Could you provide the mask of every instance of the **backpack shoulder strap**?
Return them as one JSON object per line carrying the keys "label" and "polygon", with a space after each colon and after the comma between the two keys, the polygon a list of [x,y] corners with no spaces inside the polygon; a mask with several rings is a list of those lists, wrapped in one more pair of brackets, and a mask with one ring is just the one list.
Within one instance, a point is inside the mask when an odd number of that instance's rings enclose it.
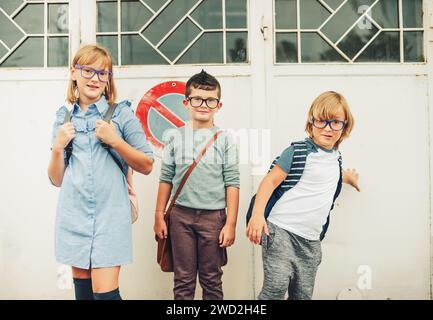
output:
{"label": "backpack shoulder strap", "polygon": [[67,109],[65,113],[63,124],[70,122],[71,122],[71,111]]}
{"label": "backpack shoulder strap", "polygon": [[[73,148],[73,141],[71,140],[65,148],[64,151],[65,151],[64,158],[65,165],[66,167],[69,163],[69,160],[72,154]],[[70,122],[71,122],[72,112],[68,109],[66,109],[65,115],[64,117],[63,124]]]}
{"label": "backpack shoulder strap", "polygon": [[[101,143],[102,147],[107,150],[110,155],[114,161],[123,173],[126,175],[128,173],[123,171],[123,166],[119,159],[112,153],[111,148],[110,146],[104,143]],[[115,110],[118,105],[119,104],[115,103],[111,105],[110,105],[108,109],[103,118],[104,121],[108,123],[111,121],[113,115]]]}
{"label": "backpack shoulder strap", "polygon": [[104,121],[109,122],[110,122],[111,119],[118,104],[117,103],[113,103],[115,104],[110,105],[108,109],[103,118]]}
{"label": "backpack shoulder strap", "polygon": [[[118,104],[117,103],[113,103],[115,104],[110,105],[103,118],[104,121],[108,123],[111,121],[113,115],[116,108]],[[108,145],[102,142],[101,143],[102,147],[107,150],[109,150],[111,147]],[[109,153],[113,156],[111,152]],[[118,162],[117,160],[116,163]],[[113,158],[115,158],[114,156]],[[120,167],[121,169],[121,166]]]}

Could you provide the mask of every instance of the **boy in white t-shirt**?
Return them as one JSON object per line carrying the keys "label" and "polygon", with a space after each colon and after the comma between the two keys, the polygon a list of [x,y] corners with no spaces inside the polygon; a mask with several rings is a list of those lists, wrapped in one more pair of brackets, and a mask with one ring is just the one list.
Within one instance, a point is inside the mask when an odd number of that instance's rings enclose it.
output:
{"label": "boy in white t-shirt", "polygon": [[344,170],[340,181],[340,165],[341,157],[338,148],[343,139],[347,138],[353,128],[354,120],[345,98],[336,92],[329,91],[322,94],[314,100],[308,114],[306,129],[309,135],[304,144],[306,148],[306,160],[300,165],[304,167],[300,178],[293,187],[284,192],[272,208],[266,221],[264,214],[267,203],[276,188],[292,177],[289,173],[296,159],[294,145],[285,149],[274,166],[261,182],[256,197],[251,218],[247,227],[247,237],[255,244],[262,244],[262,253],[264,273],[264,285],[258,297],[261,300],[270,300],[283,299],[287,290],[290,300],[304,300],[312,298],[317,268],[321,261],[321,242],[329,222],[329,213],[341,187],[341,182],[348,183],[359,191],[358,174],[355,170]]}

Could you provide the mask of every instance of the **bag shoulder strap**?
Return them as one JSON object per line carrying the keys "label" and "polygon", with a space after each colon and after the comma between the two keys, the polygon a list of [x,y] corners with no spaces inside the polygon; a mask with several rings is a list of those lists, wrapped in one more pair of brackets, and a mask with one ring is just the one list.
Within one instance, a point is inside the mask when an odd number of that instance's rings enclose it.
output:
{"label": "bag shoulder strap", "polygon": [[209,148],[216,140],[218,137],[222,132],[221,130],[218,130],[214,135],[208,142],[199,154],[194,160],[183,177],[176,191],[171,200],[168,208],[166,211],[165,218],[168,218],[168,216],[178,197],[188,178],[203,156]]}
{"label": "bag shoulder strap", "polygon": [[[115,104],[110,105],[103,118],[104,121],[108,123],[110,122],[116,108],[118,104],[117,103],[113,103]],[[101,141],[101,146],[105,149],[109,151],[111,147],[108,145],[102,142]],[[111,152],[109,153],[113,156]],[[118,162],[117,160],[116,164]],[[121,169],[121,166],[120,167]]]}
{"label": "bag shoulder strap", "polygon": [[111,119],[118,104],[117,103],[113,103],[115,104],[110,105],[108,109],[103,118],[104,121],[109,122],[110,122]]}
{"label": "bag shoulder strap", "polygon": [[[115,103],[111,105],[110,105],[108,109],[103,118],[104,121],[108,123],[111,121],[113,115],[115,110],[118,105],[119,104]],[[121,163],[118,159],[111,151],[111,147],[108,145],[104,143],[101,143],[102,147],[106,149],[111,156],[122,172],[126,175],[127,174],[123,172],[123,167]]]}
{"label": "bag shoulder strap", "polygon": [[[65,165],[68,165],[70,157],[71,157],[73,148],[72,145],[72,139],[65,148],[65,153],[64,157]],[[65,113],[63,124],[70,122],[71,122],[71,112],[68,108]]]}
{"label": "bag shoulder strap", "polygon": [[71,122],[71,111],[70,111],[67,109],[65,113],[63,124],[68,123],[66,122]]}

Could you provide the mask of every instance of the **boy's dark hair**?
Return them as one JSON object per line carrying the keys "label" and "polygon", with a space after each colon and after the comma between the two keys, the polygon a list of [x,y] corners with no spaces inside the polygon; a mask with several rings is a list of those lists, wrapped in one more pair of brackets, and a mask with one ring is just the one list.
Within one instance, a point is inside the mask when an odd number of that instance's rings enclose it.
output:
{"label": "boy's dark hair", "polygon": [[221,88],[219,83],[217,79],[202,69],[203,70],[199,73],[194,75],[188,80],[186,84],[185,97],[188,98],[191,93],[191,88],[196,88],[204,90],[213,90],[217,89],[218,100],[221,96]]}

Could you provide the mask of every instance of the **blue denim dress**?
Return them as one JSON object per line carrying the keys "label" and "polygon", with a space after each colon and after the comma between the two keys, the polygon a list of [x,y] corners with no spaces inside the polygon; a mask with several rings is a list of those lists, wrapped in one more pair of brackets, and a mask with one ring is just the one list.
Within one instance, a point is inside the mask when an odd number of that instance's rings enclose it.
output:
{"label": "blue denim dress", "polygon": [[[128,169],[128,165],[114,149],[110,150],[122,163],[123,173],[107,150],[102,147],[95,134],[95,124],[97,119],[102,119],[109,106],[106,100],[103,96],[98,102],[89,106],[87,112],[83,112],[78,104],[74,104],[71,112],[72,116],[71,120],[76,130],[76,136],[73,141],[73,152],[65,171],[58,202],[55,227],[55,249],[56,259],[60,263],[84,269],[118,266],[132,262],[132,238],[131,215],[125,173]],[[143,129],[128,102],[124,101],[118,104],[113,115],[112,120],[116,127],[117,132],[127,143],[153,158],[152,150],[147,142]],[[67,109],[64,105],[57,111],[56,118],[53,128],[53,142],[58,128],[63,122]]]}

